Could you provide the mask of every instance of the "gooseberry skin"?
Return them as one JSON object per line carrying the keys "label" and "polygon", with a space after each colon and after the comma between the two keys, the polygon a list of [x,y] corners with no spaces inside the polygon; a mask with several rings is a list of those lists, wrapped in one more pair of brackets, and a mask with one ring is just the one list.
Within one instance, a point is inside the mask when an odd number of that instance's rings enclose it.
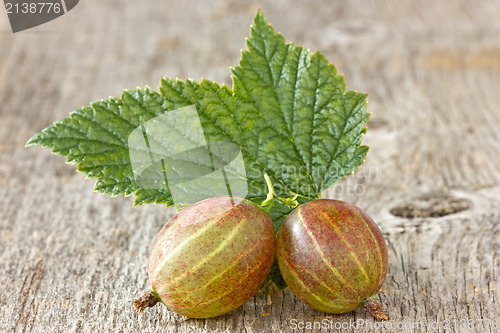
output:
{"label": "gooseberry skin", "polygon": [[270,215],[255,204],[245,199],[235,197],[223,196],[203,200],[183,210],[171,219],[161,230],[154,241],[149,258],[148,271],[153,292],[158,299],[172,311],[191,318],[207,318],[222,315],[242,305],[257,292],[265,280],[273,263],[275,247],[275,232]]}
{"label": "gooseberry skin", "polygon": [[384,282],[388,267],[388,250],[381,231],[372,219],[359,208],[354,205],[336,200],[320,199],[308,202],[298,207],[288,215],[278,231],[276,247],[276,256],[280,271],[287,285],[297,297],[314,309],[328,313],[345,313],[365,305],[368,300],[377,294]]}

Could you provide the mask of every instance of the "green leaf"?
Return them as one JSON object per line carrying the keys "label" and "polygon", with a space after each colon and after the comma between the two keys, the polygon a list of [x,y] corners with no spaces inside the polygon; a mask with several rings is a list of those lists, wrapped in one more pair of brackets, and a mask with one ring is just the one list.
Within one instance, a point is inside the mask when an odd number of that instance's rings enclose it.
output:
{"label": "green leaf", "polygon": [[243,51],[242,59],[239,66],[232,69],[234,76],[234,94],[237,98],[242,115],[237,114],[239,119],[243,119],[244,139],[250,153],[260,158],[270,171],[270,175],[280,179],[283,187],[305,197],[314,197],[344,176],[350,174],[362,163],[367,152],[367,146],[360,147],[362,136],[366,130],[365,126],[370,114],[366,113],[366,95],[353,92],[345,92],[345,84],[342,76],[338,75],[336,69],[318,52],[311,55],[305,48],[286,43],[280,34],[276,34],[260,11],[256,17],[247,43],[248,51]]}
{"label": "green leaf", "polygon": [[[72,112],[69,118],[62,119],[31,138],[26,145],[42,145],[52,149],[55,154],[67,156],[67,163],[78,164],[77,170],[90,178],[97,178],[95,190],[106,194],[117,195],[136,195],[134,206],[149,203],[174,204],[168,184],[162,189],[142,189],[134,181],[128,148],[128,137],[133,130],[147,121],[172,110],[195,104],[207,142],[230,142],[240,146],[246,168],[249,199],[259,204],[266,198],[267,188],[263,173],[269,174],[277,195],[284,198],[298,195],[299,204],[319,197],[320,193],[341,178],[352,173],[364,161],[368,148],[360,145],[369,116],[366,110],[366,95],[346,90],[344,79],[319,51],[312,54],[304,48],[285,42],[284,38],[273,30],[259,10],[255,17],[247,47],[238,66],[231,69],[233,76],[233,89],[204,79],[199,82],[189,79],[184,81],[162,78],[158,93],[149,88],[124,91],[120,98],[113,97]],[[276,231],[291,209],[278,202],[271,212]],[[275,274],[273,280],[278,287],[283,283]]]}
{"label": "green leaf", "polygon": [[112,98],[108,100],[94,103],[90,106],[71,112],[70,117],[58,121],[52,126],[35,135],[27,142],[27,146],[36,145],[42,145],[53,149],[53,153],[60,155],[67,156],[67,163],[78,164],[77,170],[90,178],[98,178],[94,189],[105,194],[116,195],[123,194],[127,195],[136,194],[136,204],[151,203],[151,202],[173,204],[171,196],[167,189],[160,191],[156,191],[140,189],[135,183],[132,171],[127,144],[128,135],[138,126],[146,121],[164,113],[166,109],[166,100],[158,93],[146,88],[147,89],[125,90],[120,98]]}

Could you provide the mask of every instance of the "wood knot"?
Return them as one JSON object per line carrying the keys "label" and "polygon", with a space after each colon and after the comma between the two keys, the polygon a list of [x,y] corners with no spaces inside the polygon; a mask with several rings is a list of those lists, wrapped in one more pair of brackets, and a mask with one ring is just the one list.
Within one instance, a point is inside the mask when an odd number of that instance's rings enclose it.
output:
{"label": "wood knot", "polygon": [[408,218],[440,217],[459,212],[468,209],[472,206],[472,202],[464,198],[459,198],[443,193],[429,193],[416,198],[410,202],[400,205],[394,207],[390,210],[391,214],[399,217]]}

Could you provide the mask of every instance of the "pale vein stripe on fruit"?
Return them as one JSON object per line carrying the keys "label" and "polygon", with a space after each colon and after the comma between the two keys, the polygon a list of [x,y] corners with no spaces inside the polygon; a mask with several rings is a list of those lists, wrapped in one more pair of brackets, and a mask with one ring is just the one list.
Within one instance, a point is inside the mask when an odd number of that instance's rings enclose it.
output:
{"label": "pale vein stripe on fruit", "polygon": [[303,225],[304,229],[313,242],[314,245],[318,253],[322,259],[323,261],[330,269],[334,274],[344,285],[352,290],[355,290],[344,278],[338,271],[335,267],[333,267],[329,261],[325,258],[325,255],[321,249],[315,238],[311,232],[307,227],[301,214],[299,209],[298,213],[299,219]]}
{"label": "pale vein stripe on fruit", "polygon": [[[306,291],[312,296],[320,302],[323,303],[326,301],[322,299],[308,288],[301,279],[290,264],[289,264],[287,260],[283,261],[288,265],[290,273],[292,273],[295,277],[294,281],[299,282]],[[331,308],[338,308],[343,309],[343,307],[341,306],[328,306]],[[329,289],[326,285],[322,282],[322,286],[323,285]],[[330,299],[325,300],[329,302]],[[352,304],[350,303],[344,303],[347,304]]]}
{"label": "pale vein stripe on fruit", "polygon": [[[296,263],[295,266],[299,269],[306,272],[308,274],[330,291],[335,295],[337,292],[331,289],[327,284],[314,274],[310,271],[306,269],[302,266]],[[291,248],[289,252],[287,253],[294,253],[293,250],[296,253],[300,253],[297,247],[295,242],[291,242],[290,244]],[[290,268],[291,269],[293,268],[292,267],[290,263],[286,258],[286,256],[282,254],[280,257],[287,263]],[[341,298],[346,300],[348,300],[343,297]],[[353,290],[350,288],[349,288],[349,289]]]}
{"label": "pale vein stripe on fruit", "polygon": [[180,279],[189,274],[194,272],[200,268],[204,264],[214,257],[216,255],[221,252],[226,245],[230,242],[245,223],[242,223],[249,220],[246,219],[239,222],[236,228],[234,228],[228,236],[228,237],[224,239],[216,249],[199,262],[193,267],[187,270],[183,273],[170,281],[164,287],[170,286]]}
{"label": "pale vein stripe on fruit", "polygon": [[155,277],[160,275],[159,273],[168,261],[172,257],[180,251],[181,251],[184,246],[201,235],[220,220],[222,216],[228,213],[232,208],[227,210],[222,214],[214,218],[202,228],[197,231],[183,241],[179,244],[166,255],[158,266],[157,266],[153,276]]}
{"label": "pale vein stripe on fruit", "polygon": [[[324,287],[328,290],[334,295],[338,294],[338,292],[332,289],[323,281],[315,275],[310,271],[301,266],[297,265],[296,264],[298,270],[299,269],[302,271],[306,272],[308,274],[312,277]],[[300,278],[297,272],[292,266],[288,260],[283,256],[281,256],[281,258],[293,272],[297,279],[298,281]],[[342,297],[340,298],[347,301],[346,297]],[[343,304],[350,304],[353,302],[347,302]],[[302,280],[300,280],[300,283],[303,284]],[[341,297],[336,297],[337,300]]]}
{"label": "pale vein stripe on fruit", "polygon": [[[334,231],[342,241],[348,249],[351,255],[355,261],[358,265],[360,270],[364,276],[367,282],[367,284],[370,284],[370,279],[365,269],[361,263],[360,260],[350,245],[341,233],[337,226],[333,223],[329,223],[332,227]],[[329,217],[323,209],[319,206],[315,204],[316,207],[321,214],[329,221]]]}
{"label": "pale vein stripe on fruit", "polygon": [[[369,224],[368,226],[368,222],[365,221],[365,223],[367,226],[368,230],[375,242],[380,259],[380,269],[382,272],[383,268],[383,262],[384,262],[381,248],[378,240],[372,230],[370,226]],[[364,219],[362,216],[360,212],[356,211],[356,212],[363,220],[364,222]]]}
{"label": "pale vein stripe on fruit", "polygon": [[[237,257],[235,259],[234,263],[229,266],[223,271],[213,277],[212,279],[202,286],[195,289],[188,291],[191,293],[195,292],[208,286],[213,283],[213,282],[219,278],[229,270],[238,264],[240,260],[253,251],[255,248],[261,244],[261,242],[258,242],[254,244],[254,245],[244,252]],[[170,296],[180,293],[184,293],[186,291],[178,291],[177,289],[177,291],[169,293]]]}
{"label": "pale vein stripe on fruit", "polygon": [[[242,279],[239,282],[236,286],[225,293],[214,298],[197,304],[194,308],[197,308],[203,305],[209,304],[214,302],[230,293],[234,292],[248,277],[249,276],[257,269],[258,269],[262,268],[260,267],[263,262],[269,258],[265,257],[259,263],[254,266],[252,270]],[[176,308],[180,309],[188,307],[189,306],[177,306]]]}

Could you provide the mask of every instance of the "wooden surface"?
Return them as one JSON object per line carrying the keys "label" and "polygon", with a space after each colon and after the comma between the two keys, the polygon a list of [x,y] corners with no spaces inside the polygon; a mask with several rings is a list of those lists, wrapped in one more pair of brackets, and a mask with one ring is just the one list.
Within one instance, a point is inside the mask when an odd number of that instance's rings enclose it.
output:
{"label": "wooden surface", "polygon": [[[180,1],[84,0],[68,14],[37,28],[12,35],[5,13],[0,13],[0,252],[0,332],[297,332],[291,323],[331,320],[333,324],[363,321],[364,326],[342,330],[352,332],[376,331],[366,327],[374,322],[363,309],[343,315],[327,315],[306,307],[289,290],[270,296],[271,306],[265,294],[258,294],[241,307],[222,317],[206,320],[186,319],[158,306],[136,317],[131,301],[148,288],[147,265],[148,252],[156,233],[175,211],[152,205],[132,209],[133,198],[108,197],[92,192],[94,181],[85,180],[64,158],[51,155],[47,149],[23,147],[29,137],[75,109],[110,95],[119,95],[123,88],[158,84],[160,76],[207,78],[230,84],[229,66],[236,65],[256,9],[261,8],[270,22],[287,40],[323,52],[345,76],[348,88],[368,93],[369,111],[373,113],[364,142],[371,146],[366,163],[352,176],[342,180],[323,196],[355,202],[374,218],[384,232],[389,246],[390,267],[385,285],[379,295],[389,313],[396,332],[500,332],[500,106],[500,1],[487,1],[260,1],[255,3],[220,1]],[[462,319],[471,320],[472,328],[452,327]],[[343,331],[334,328],[308,331],[329,332]],[[496,329],[488,320],[497,320]]]}

